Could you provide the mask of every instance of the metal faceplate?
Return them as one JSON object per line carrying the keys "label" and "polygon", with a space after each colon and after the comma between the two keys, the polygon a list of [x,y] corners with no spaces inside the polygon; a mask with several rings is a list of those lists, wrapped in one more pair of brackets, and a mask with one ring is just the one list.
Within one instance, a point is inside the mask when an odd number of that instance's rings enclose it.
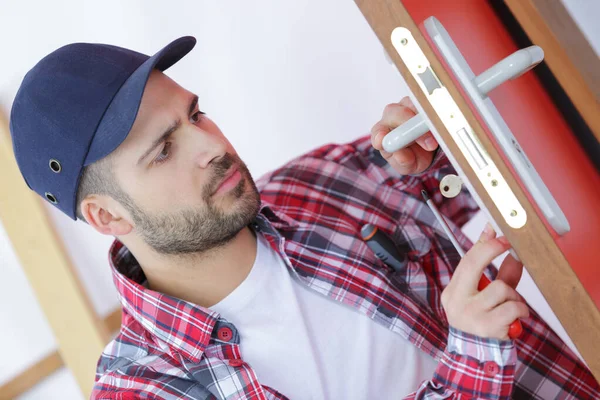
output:
{"label": "metal faceplate", "polygon": [[570,226],[565,215],[512,133],[508,126],[487,94],[496,87],[509,80],[516,79],[540,63],[544,57],[544,52],[540,47],[534,45],[516,51],[489,68],[478,76],[476,76],[444,27],[435,17],[430,17],[423,23],[428,34],[476,109],[478,114],[494,138],[544,216],[555,231],[560,235],[570,232]]}
{"label": "metal faceplate", "polygon": [[[527,220],[527,215],[524,209],[493,161],[483,147],[472,128],[447,90],[438,79],[429,62],[408,29],[401,27],[393,29],[391,40],[393,45],[422,91],[481,183],[506,222],[511,228],[518,229],[523,227]],[[482,210],[493,220],[489,212],[444,142],[432,124],[428,124],[431,131],[461,177]],[[420,113],[424,115],[423,110],[419,109]],[[421,106],[415,103],[418,108]]]}

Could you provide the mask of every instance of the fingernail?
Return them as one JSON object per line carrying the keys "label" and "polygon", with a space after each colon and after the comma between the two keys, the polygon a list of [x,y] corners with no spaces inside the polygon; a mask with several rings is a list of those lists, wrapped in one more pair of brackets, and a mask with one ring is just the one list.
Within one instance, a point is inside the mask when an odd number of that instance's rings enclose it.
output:
{"label": "fingernail", "polygon": [[484,243],[488,241],[493,235],[493,227],[488,223],[487,222],[478,240],[478,242]]}
{"label": "fingernail", "polygon": [[484,229],[483,233],[487,236],[488,236],[495,231],[494,230],[492,226],[489,222],[487,222],[484,228]]}
{"label": "fingernail", "polygon": [[426,148],[426,150],[432,151],[435,149],[436,143],[434,139],[430,137],[426,139],[424,143]]}
{"label": "fingernail", "polygon": [[378,132],[374,138],[374,143],[377,143],[379,138],[381,134],[381,132]]}

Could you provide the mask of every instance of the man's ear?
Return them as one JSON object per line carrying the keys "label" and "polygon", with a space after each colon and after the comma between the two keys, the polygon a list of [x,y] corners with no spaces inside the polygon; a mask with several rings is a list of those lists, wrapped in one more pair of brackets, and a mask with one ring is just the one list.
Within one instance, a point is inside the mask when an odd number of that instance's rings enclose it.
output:
{"label": "man's ear", "polygon": [[81,203],[81,212],[87,223],[101,233],[106,235],[119,236],[125,235],[131,232],[133,226],[123,211],[121,206],[116,203],[113,199],[107,196],[101,196],[93,195],[85,198]]}

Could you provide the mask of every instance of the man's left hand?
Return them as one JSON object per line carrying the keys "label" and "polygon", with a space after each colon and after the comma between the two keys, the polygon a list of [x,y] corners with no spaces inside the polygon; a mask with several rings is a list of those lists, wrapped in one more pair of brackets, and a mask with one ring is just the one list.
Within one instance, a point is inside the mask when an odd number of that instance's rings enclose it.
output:
{"label": "man's left hand", "polygon": [[385,152],[382,146],[383,138],[392,130],[401,125],[417,114],[417,111],[409,97],[405,97],[398,103],[393,103],[386,106],[383,113],[381,120],[376,123],[371,130],[371,140],[373,147],[379,151],[395,170],[404,175],[418,174],[426,170],[431,164],[434,156],[434,152],[437,148],[438,144],[433,135],[429,132],[419,138],[412,144],[405,148],[392,153]]}

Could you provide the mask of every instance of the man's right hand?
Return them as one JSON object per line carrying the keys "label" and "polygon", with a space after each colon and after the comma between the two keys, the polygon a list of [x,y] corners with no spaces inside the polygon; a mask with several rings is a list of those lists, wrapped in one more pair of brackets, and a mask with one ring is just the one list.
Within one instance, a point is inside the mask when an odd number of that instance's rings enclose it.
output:
{"label": "man's right hand", "polygon": [[498,274],[497,279],[480,292],[477,290],[479,281],[486,266],[490,264],[492,260],[510,248],[508,241],[502,237],[497,239],[493,228],[488,224],[477,243],[467,252],[457,267],[450,282],[441,294],[441,301],[447,316],[450,326],[467,333],[486,338],[508,339],[508,330],[511,323],[519,318],[525,318],[529,316],[529,309],[522,298],[515,290],[522,273],[523,265],[515,260],[512,256],[508,255],[502,264]]}

